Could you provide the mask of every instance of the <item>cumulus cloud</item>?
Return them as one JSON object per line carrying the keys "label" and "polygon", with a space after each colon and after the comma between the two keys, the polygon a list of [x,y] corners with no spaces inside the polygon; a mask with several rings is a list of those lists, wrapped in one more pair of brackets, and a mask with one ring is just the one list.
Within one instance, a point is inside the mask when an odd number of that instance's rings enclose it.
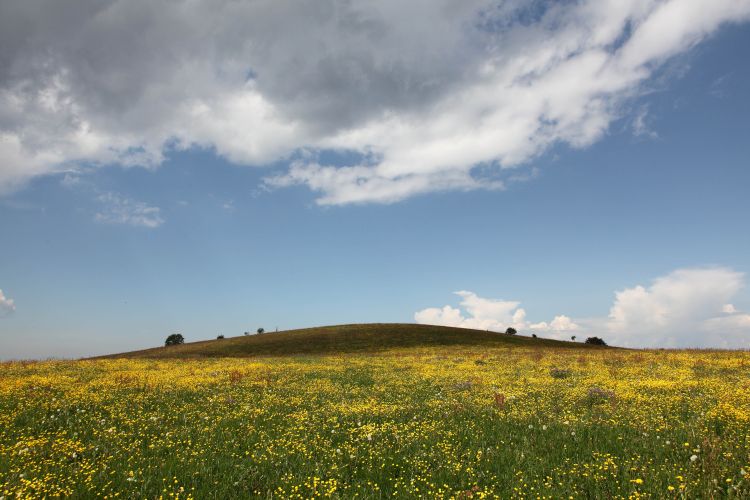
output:
{"label": "cumulus cloud", "polygon": [[443,308],[428,308],[417,312],[414,317],[417,323],[421,323],[499,331],[511,326],[522,332],[544,333],[549,338],[566,339],[573,333],[580,337],[599,336],[611,344],[628,347],[689,347],[750,348],[750,313],[740,311],[730,302],[744,286],[744,274],[725,267],[679,269],[656,279],[648,286],[638,285],[615,292],[615,299],[608,316],[573,319],[565,315],[558,315],[550,322],[527,322],[525,310],[519,307],[520,302],[480,298],[472,292],[456,292],[462,299],[459,309],[446,304]]}
{"label": "cumulus cloud", "polygon": [[533,323],[527,326],[529,329],[535,331],[549,332],[558,333],[567,332],[579,329],[579,325],[574,322],[570,317],[563,315],[559,315],[554,317],[552,321],[548,323],[546,322]]}
{"label": "cumulus cloud", "polygon": [[635,346],[657,346],[672,347],[679,346],[702,347],[750,347],[750,315],[742,313],[729,303],[744,285],[744,275],[728,267],[679,269],[656,279],[647,288],[641,285],[615,292],[615,300],[604,325],[611,338],[622,345]]}
{"label": "cumulus cloud", "polygon": [[[318,203],[394,202],[417,194],[440,190],[502,189],[508,182],[508,169],[525,164],[557,142],[583,148],[600,138],[666,60],[700,42],[727,22],[743,22],[750,16],[750,0],[662,0],[588,0],[572,3],[474,0],[358,1],[323,0],[302,4],[293,1],[255,2],[216,1],[76,0],[63,3],[48,0],[0,3],[0,192],[15,189],[34,176],[67,171],[73,166],[111,164],[157,166],[168,151],[194,147],[211,148],[234,163],[258,165],[286,158],[295,160],[287,171],[268,176],[269,188],[301,184],[319,193]],[[349,164],[322,164],[317,153],[326,149],[352,153]]]}
{"label": "cumulus cloud", "polygon": [[95,220],[102,223],[113,224],[123,224],[151,228],[155,228],[164,223],[164,219],[161,217],[160,208],[147,205],[146,203],[128,198],[113,192],[108,192],[98,196],[97,199],[102,205],[102,210],[95,215]]}
{"label": "cumulus cloud", "polygon": [[526,320],[526,313],[524,309],[519,307],[521,302],[482,298],[470,291],[459,291],[454,293],[461,297],[460,308],[454,308],[449,305],[439,308],[427,308],[415,313],[414,318],[417,323],[496,331],[500,332],[512,327],[518,330],[524,330],[562,332],[574,330],[579,327],[571,319],[564,315],[556,316],[550,323],[544,322],[530,324]]}
{"label": "cumulus cloud", "polygon": [[1,288],[0,291],[0,317],[6,316],[10,314],[15,311],[16,307],[15,306],[14,300],[10,298],[5,296]]}

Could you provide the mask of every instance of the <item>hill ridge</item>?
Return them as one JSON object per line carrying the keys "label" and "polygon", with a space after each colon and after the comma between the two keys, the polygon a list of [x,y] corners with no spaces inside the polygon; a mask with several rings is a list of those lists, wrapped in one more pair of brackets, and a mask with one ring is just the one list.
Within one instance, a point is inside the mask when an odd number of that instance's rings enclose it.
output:
{"label": "hill ridge", "polygon": [[530,337],[479,330],[454,327],[405,323],[363,323],[322,326],[191,342],[175,346],[159,347],[95,357],[91,359],[134,358],[200,358],[335,354],[360,352],[378,352],[391,349],[460,345],[473,346],[483,345],[492,346],[505,345],[510,346],[573,348],[590,348],[594,347],[582,343]]}

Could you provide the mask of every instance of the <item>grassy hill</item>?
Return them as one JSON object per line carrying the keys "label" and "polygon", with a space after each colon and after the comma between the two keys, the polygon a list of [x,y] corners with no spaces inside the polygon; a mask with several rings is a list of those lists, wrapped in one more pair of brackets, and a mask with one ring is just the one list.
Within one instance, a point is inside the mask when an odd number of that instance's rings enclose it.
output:
{"label": "grassy hill", "polygon": [[408,347],[465,345],[548,347],[571,348],[592,348],[586,344],[534,338],[517,335],[513,336],[479,330],[416,324],[351,324],[310,328],[188,343],[176,346],[154,348],[105,356],[100,358],[188,358],[268,356],[310,354],[329,354],[353,352],[375,352],[395,348]]}

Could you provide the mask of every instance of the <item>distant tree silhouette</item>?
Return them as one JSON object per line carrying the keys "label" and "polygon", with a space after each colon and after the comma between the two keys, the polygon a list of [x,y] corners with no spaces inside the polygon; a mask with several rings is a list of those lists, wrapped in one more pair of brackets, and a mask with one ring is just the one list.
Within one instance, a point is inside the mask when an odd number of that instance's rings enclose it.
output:
{"label": "distant tree silhouette", "polygon": [[505,334],[509,335],[513,335],[517,334],[517,330],[516,329],[512,327],[508,327],[505,332]]}
{"label": "distant tree silhouette", "polygon": [[598,337],[588,337],[585,342],[587,344],[596,345],[607,346],[606,342],[602,339]]}
{"label": "distant tree silhouette", "polygon": [[532,334],[532,338],[537,338],[537,335],[536,334]]}
{"label": "distant tree silhouette", "polygon": [[258,328],[257,331],[258,334],[263,334],[265,332],[264,328],[260,327],[262,328]]}
{"label": "distant tree silhouette", "polygon": [[219,334],[217,337],[217,339],[223,339],[225,338],[223,334]]}
{"label": "distant tree silhouette", "polygon": [[571,340],[574,341],[576,340],[576,336],[574,335],[575,336],[571,336]]}
{"label": "distant tree silhouette", "polygon": [[250,334],[250,333],[249,331],[245,331],[244,334],[246,336]]}
{"label": "distant tree silhouette", "polygon": [[177,333],[173,333],[175,334],[171,334],[166,338],[165,342],[165,346],[184,344],[184,338],[181,334]]}

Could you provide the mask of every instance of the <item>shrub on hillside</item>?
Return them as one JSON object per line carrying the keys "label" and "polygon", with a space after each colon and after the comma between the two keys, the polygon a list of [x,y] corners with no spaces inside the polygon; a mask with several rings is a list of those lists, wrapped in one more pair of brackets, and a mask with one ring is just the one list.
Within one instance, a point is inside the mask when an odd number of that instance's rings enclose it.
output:
{"label": "shrub on hillside", "polygon": [[166,338],[165,342],[165,346],[184,344],[184,338],[181,334],[177,333],[173,333],[175,334],[171,334]]}
{"label": "shrub on hillside", "polygon": [[588,337],[585,342],[587,344],[596,345],[607,346],[606,342],[602,339],[598,337]]}
{"label": "shrub on hillside", "polygon": [[505,334],[509,335],[513,335],[517,334],[517,330],[516,329],[512,327],[508,327],[505,332]]}
{"label": "shrub on hillside", "polygon": [[223,334],[221,334],[217,336],[217,339],[223,339],[225,338]]}
{"label": "shrub on hillside", "polygon": [[264,328],[258,328],[257,331],[258,334],[263,334],[265,332]]}

